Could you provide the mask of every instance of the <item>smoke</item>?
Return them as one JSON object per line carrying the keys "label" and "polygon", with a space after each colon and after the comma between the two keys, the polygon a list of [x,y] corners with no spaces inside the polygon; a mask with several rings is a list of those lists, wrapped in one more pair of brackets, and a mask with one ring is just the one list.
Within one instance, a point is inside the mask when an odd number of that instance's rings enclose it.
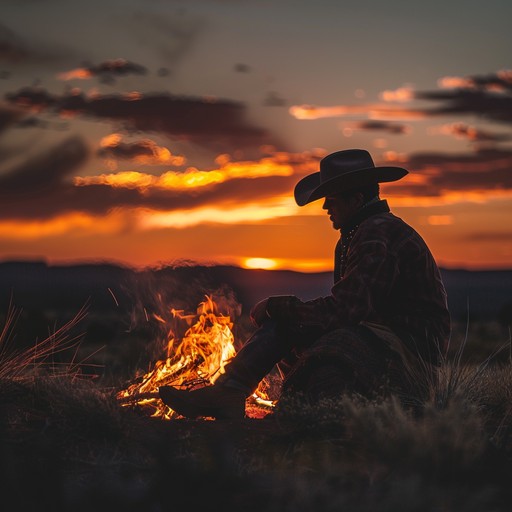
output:
{"label": "smoke", "polygon": [[146,355],[150,361],[161,359],[165,353],[169,339],[181,340],[190,326],[197,320],[197,312],[200,304],[210,297],[216,305],[216,314],[230,317],[232,323],[241,317],[242,307],[233,289],[218,276],[215,267],[202,267],[181,261],[174,266],[165,266],[154,269],[147,269],[134,273],[123,289],[123,294],[129,297],[131,304],[129,331],[133,333],[149,337],[150,341],[146,348]]}

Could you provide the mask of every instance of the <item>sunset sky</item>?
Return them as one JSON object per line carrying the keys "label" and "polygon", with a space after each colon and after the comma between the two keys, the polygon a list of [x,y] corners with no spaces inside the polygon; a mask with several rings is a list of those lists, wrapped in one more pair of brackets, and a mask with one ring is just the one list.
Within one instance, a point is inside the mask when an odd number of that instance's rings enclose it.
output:
{"label": "sunset sky", "polygon": [[111,262],[140,267],[190,262],[290,269],[308,272],[330,270],[336,236],[319,201],[300,209],[293,201],[293,187],[301,177],[317,170],[320,157],[334,150],[368,148],[377,164],[401,165],[411,172],[401,181],[380,187],[393,212],[421,232],[442,267],[475,269],[512,268],[512,3],[506,0],[431,2],[310,0],[87,0],[0,0],[0,261],[43,259],[50,263]]}

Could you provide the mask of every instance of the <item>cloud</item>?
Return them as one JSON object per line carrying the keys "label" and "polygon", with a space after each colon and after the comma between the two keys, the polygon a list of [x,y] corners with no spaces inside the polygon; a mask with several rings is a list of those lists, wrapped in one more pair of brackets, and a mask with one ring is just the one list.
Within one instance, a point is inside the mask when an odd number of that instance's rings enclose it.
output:
{"label": "cloud", "polygon": [[289,108],[289,113],[298,120],[312,120],[324,118],[360,116],[365,116],[371,119],[378,119],[382,120],[393,119],[414,120],[428,118],[429,112],[418,109],[389,106],[387,103],[367,103],[369,104],[347,105],[321,106],[309,105],[295,105]]}
{"label": "cloud", "polygon": [[[385,91],[379,94],[384,103],[375,103],[352,105],[333,105],[329,106],[299,105],[292,106],[289,110],[290,114],[299,120],[306,120],[333,117],[364,116],[373,119],[423,119],[458,114],[465,115],[470,114],[480,116],[484,119],[506,123],[512,123],[512,70],[503,70],[493,74],[483,76],[477,75],[462,78],[458,77],[446,77],[439,80],[440,89],[429,91],[416,91],[408,87],[399,89],[395,91]],[[390,106],[388,102],[408,102],[414,100],[439,103],[436,107],[416,107],[412,108],[397,106]]]}
{"label": "cloud", "polygon": [[166,212],[213,208],[240,207],[249,202],[257,202],[281,195],[290,196],[297,177],[314,170],[318,164],[318,158],[313,155],[284,155],[279,153],[256,162],[225,162],[217,169],[205,171],[192,168],[183,173],[168,171],[158,176],[135,172],[121,172],[88,177],[76,176],[76,171],[88,157],[89,153],[83,141],[77,138],[70,138],[47,152],[32,158],[14,168],[6,175],[0,178],[0,218],[14,220],[49,219],[72,213],[92,216],[109,214],[114,211],[141,209]]}
{"label": "cloud", "polygon": [[177,166],[183,166],[186,161],[185,157],[181,155],[173,155],[169,149],[159,146],[150,139],[142,139],[132,142],[124,142],[121,135],[114,133],[102,139],[97,154],[100,157],[108,159],[110,166],[117,166],[114,159],[119,159],[130,160],[137,164],[150,165],[167,164]]}
{"label": "cloud", "polygon": [[414,95],[415,99],[440,102],[441,106],[424,111],[432,116],[454,114],[475,114],[491,120],[508,123],[512,123],[512,70],[503,70],[487,75],[476,75],[464,77],[443,77],[438,82],[442,90],[428,91],[417,91]]}
{"label": "cloud", "polygon": [[236,72],[243,73],[248,73],[251,71],[251,67],[249,65],[242,63],[237,63],[233,66],[233,70]]}
{"label": "cloud", "polygon": [[83,140],[77,137],[71,137],[58,145],[19,164],[0,177],[0,195],[4,212],[9,215],[9,207],[18,200],[27,199],[31,200],[38,196],[53,196],[54,192],[61,190],[64,179],[75,169],[81,166],[87,159],[89,155],[88,149]]}
{"label": "cloud", "polygon": [[465,139],[475,143],[492,143],[512,140],[512,134],[504,133],[491,132],[461,123],[450,123],[434,128],[432,132],[442,133],[440,134],[450,135],[460,139]]}
{"label": "cloud", "polygon": [[464,77],[457,77],[449,76],[441,78],[438,82],[438,85],[443,88],[470,89],[477,90],[477,89],[490,91],[492,92],[508,90],[512,91],[512,70],[501,70],[497,72],[485,75],[476,75]]}
{"label": "cloud", "polygon": [[427,115],[432,117],[441,115],[464,114],[470,114],[482,116],[482,118],[507,123],[512,123],[512,95],[509,90],[501,93],[491,92],[487,90],[479,89],[474,90],[461,88],[448,91],[434,91],[416,92],[415,97],[421,100],[435,101],[441,103],[441,106],[435,108],[421,110]]}
{"label": "cloud", "polygon": [[98,184],[110,186],[116,188],[135,188],[150,194],[152,189],[185,191],[192,189],[196,190],[235,179],[251,179],[275,176],[290,176],[294,174],[294,168],[289,164],[276,161],[269,157],[258,162],[226,162],[218,169],[202,171],[192,167],[183,172],[168,171],[159,176],[155,176],[140,172],[125,172],[95,176],[77,177],[74,183],[80,186],[86,186]]}
{"label": "cloud", "polygon": [[391,134],[405,134],[410,131],[410,127],[407,125],[384,121],[376,120],[367,120],[369,121],[364,121],[349,123],[344,123],[344,127],[343,132],[346,133],[346,131],[374,131],[385,132]]}
{"label": "cloud", "polygon": [[383,101],[390,102],[407,102],[411,101],[414,97],[414,89],[410,86],[405,86],[394,90],[386,90],[380,93],[379,96]]}
{"label": "cloud", "polygon": [[268,91],[263,101],[263,106],[278,107],[284,106],[287,104],[287,100],[285,99],[275,91]]}
{"label": "cloud", "polygon": [[44,89],[37,87],[26,87],[14,93],[6,93],[6,101],[31,111],[47,111],[62,115],[80,115],[101,120],[119,121],[127,129],[158,132],[206,146],[212,146],[220,150],[255,147],[274,142],[271,135],[261,128],[252,125],[246,118],[246,108],[244,104],[219,99],[175,96],[165,93],[142,94],[134,93],[127,95],[120,94],[87,96],[75,90],[60,96],[51,94]]}
{"label": "cloud", "polygon": [[467,154],[452,154],[437,152],[429,152],[412,154],[399,160],[395,160],[391,157],[386,160],[386,164],[405,166],[411,172],[405,179],[398,182],[390,188],[395,194],[402,194],[406,196],[427,197],[456,196],[462,194],[467,193],[466,197],[471,197],[472,193],[481,200],[485,200],[486,196],[505,194],[511,195],[512,189],[512,150],[493,148],[495,149],[483,149]]}
{"label": "cloud", "polygon": [[113,83],[116,77],[130,75],[128,74],[143,75],[147,74],[147,69],[143,66],[125,59],[117,59],[105,61],[97,65],[91,65],[60,73],[57,76],[58,79],[66,81],[76,79],[88,79],[97,77],[104,83]]}

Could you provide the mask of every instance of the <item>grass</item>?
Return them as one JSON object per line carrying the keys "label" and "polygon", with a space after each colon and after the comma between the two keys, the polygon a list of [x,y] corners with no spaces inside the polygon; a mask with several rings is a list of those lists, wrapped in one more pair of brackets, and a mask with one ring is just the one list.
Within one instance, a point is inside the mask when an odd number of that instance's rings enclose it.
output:
{"label": "grass", "polygon": [[[16,510],[53,511],[139,511],[204,510],[329,511],[350,510],[378,512],[402,510],[413,511],[506,511],[512,502],[510,483],[512,464],[512,367],[509,361],[491,357],[478,364],[463,362],[463,343],[442,365],[436,379],[428,380],[423,402],[412,405],[400,396],[389,394],[368,398],[352,395],[311,403],[300,395],[283,397],[275,413],[262,420],[225,421],[159,420],[148,417],[143,410],[119,406],[114,388],[84,377],[76,360],[77,340],[66,339],[67,325],[34,348],[17,353],[10,342],[16,317],[13,311],[0,339],[0,492],[16,503]],[[68,364],[55,364],[56,353],[62,359],[68,353]]]}

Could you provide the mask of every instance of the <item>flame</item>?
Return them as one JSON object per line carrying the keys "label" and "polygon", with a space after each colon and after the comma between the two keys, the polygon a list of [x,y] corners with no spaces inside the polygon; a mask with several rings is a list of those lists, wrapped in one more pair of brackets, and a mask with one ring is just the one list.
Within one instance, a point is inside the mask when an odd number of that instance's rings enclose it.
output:
{"label": "flame", "polygon": [[[212,298],[207,296],[205,301],[200,304],[196,315],[185,315],[183,310],[170,309],[172,316],[191,324],[198,315],[197,321],[184,333],[183,339],[179,340],[171,333],[167,345],[165,358],[156,362],[153,369],[142,377],[141,381],[135,383],[118,393],[117,397],[123,405],[137,405],[153,408],[152,417],[170,419],[177,416],[177,413],[165,405],[158,397],[158,387],[168,385],[178,388],[192,389],[215,383],[219,376],[224,373],[224,367],[236,354],[232,330],[233,324],[229,316],[216,313],[216,305]],[[264,406],[272,406],[273,402],[269,401],[264,390],[267,383],[263,382],[252,397]],[[158,322],[167,323],[161,316],[152,315]]]}

